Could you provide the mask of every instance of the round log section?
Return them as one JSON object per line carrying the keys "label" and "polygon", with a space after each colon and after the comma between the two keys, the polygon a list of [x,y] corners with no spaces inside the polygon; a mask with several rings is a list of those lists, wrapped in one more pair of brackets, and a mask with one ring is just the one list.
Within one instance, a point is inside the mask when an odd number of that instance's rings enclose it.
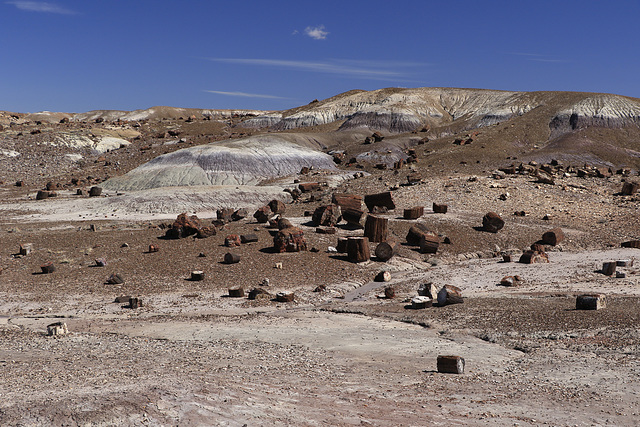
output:
{"label": "round log section", "polygon": [[438,293],[437,297],[438,305],[443,306],[454,304],[463,303],[462,293],[461,289],[455,286],[451,285],[445,285]]}
{"label": "round log section", "polygon": [[227,264],[232,264],[239,263],[240,261],[240,256],[229,252],[224,255],[224,263]]}
{"label": "round log section", "polygon": [[446,214],[448,209],[448,205],[444,204],[440,204],[434,203],[433,202],[432,209],[434,213],[439,213]]}
{"label": "round log section", "polygon": [[245,296],[244,289],[241,287],[234,287],[228,289],[228,296],[232,298],[241,298]]}
{"label": "round log section", "polygon": [[349,209],[362,210],[362,196],[351,194],[346,194],[334,193],[332,197],[332,204],[338,205],[342,209]]}
{"label": "round log section", "polygon": [[370,257],[369,241],[367,237],[351,237],[347,239],[347,256],[349,261],[357,263],[367,261],[371,258]]}
{"label": "round log section", "polygon": [[383,207],[390,211],[396,208],[391,191],[381,193],[366,195],[364,199],[364,202],[367,207],[369,211],[373,211],[375,207]]}
{"label": "round log section", "polygon": [[350,225],[359,228],[364,228],[367,216],[369,216],[363,210],[359,209],[351,209],[347,208],[342,211],[342,219],[346,221]]}
{"label": "round log section", "polygon": [[388,239],[380,243],[376,246],[375,253],[376,257],[381,261],[385,262],[392,258],[395,254],[397,249],[398,244],[396,240]]}
{"label": "round log section", "polygon": [[421,253],[433,254],[437,253],[440,244],[440,240],[439,236],[432,234],[422,234],[420,241],[420,249]]}
{"label": "round log section", "polygon": [[496,233],[504,227],[504,220],[497,213],[493,212],[488,212],[483,218],[483,230],[492,233]]}
{"label": "round log section", "polygon": [[459,356],[447,355],[439,355],[437,358],[437,371],[441,373],[463,374],[465,366],[465,359]]}
{"label": "round log section", "polygon": [[419,246],[423,236],[437,236],[437,234],[429,230],[425,224],[421,223],[416,223],[411,226],[406,237],[407,243],[411,245],[415,245]]}
{"label": "round log section", "polygon": [[389,219],[372,215],[368,215],[365,224],[364,235],[372,242],[382,242],[387,239],[388,229],[388,220]]}
{"label": "round log section", "polygon": [[560,243],[564,240],[565,236],[561,228],[555,228],[548,231],[543,234],[542,238],[543,244],[554,246]]}

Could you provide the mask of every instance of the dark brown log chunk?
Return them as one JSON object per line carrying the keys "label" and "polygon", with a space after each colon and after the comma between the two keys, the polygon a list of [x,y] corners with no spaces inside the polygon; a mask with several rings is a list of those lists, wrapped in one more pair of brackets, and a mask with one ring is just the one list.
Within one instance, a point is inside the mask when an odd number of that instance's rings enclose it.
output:
{"label": "dark brown log chunk", "polygon": [[640,190],[640,183],[634,182],[624,182],[623,185],[621,192],[621,195],[625,195],[628,196],[632,195]]}
{"label": "dark brown log chunk", "polygon": [[140,298],[135,297],[131,297],[129,300],[129,303],[128,308],[132,309],[136,309],[141,307],[143,306],[142,299]]}
{"label": "dark brown log chunk", "polygon": [[279,302],[290,302],[294,301],[295,296],[294,292],[288,291],[283,291],[285,292],[280,292],[276,294],[276,301]]}
{"label": "dark brown log chunk", "polygon": [[438,305],[442,306],[460,303],[463,303],[462,293],[461,289],[455,286],[451,285],[445,285],[438,293],[437,297]]}
{"label": "dark brown log chunk", "polygon": [[403,216],[404,219],[416,219],[421,217],[424,213],[424,207],[422,206],[417,206],[419,207],[414,207],[406,209],[404,209]]}
{"label": "dark brown log chunk", "polygon": [[576,301],[576,310],[597,310],[606,307],[606,299],[604,295],[598,294],[592,294],[588,295],[581,295],[577,296]]}
{"label": "dark brown log chunk", "polygon": [[268,205],[273,213],[276,214],[281,215],[285,213],[286,209],[286,205],[282,201],[275,199],[271,201],[270,201]]}
{"label": "dark brown log chunk", "polygon": [[327,227],[325,228],[321,227],[317,227],[316,229],[316,233],[321,234],[336,234],[337,232],[336,228],[332,227]]}
{"label": "dark brown log chunk", "polygon": [[439,204],[433,203],[432,209],[434,213],[440,213],[444,214],[447,213],[448,207],[448,205],[444,204]]}
{"label": "dark brown log chunk", "polygon": [[630,248],[636,248],[640,249],[640,240],[631,240],[633,241],[629,241],[621,243],[621,247]]}
{"label": "dark brown log chunk", "polygon": [[334,204],[328,205],[320,206],[316,208],[312,216],[312,220],[315,225],[319,226],[323,226],[332,227],[339,223],[342,218],[342,211],[340,206]]}
{"label": "dark brown log chunk", "polygon": [[205,276],[204,271],[197,270],[199,271],[192,271],[191,273],[190,280],[193,281],[203,281]]}
{"label": "dark brown log chunk", "polygon": [[385,298],[389,299],[393,299],[396,296],[395,289],[393,286],[387,286],[384,290]]}
{"label": "dark brown log chunk", "polygon": [[262,223],[267,223],[274,215],[269,206],[265,205],[257,210],[256,211],[253,216],[256,220],[257,222]]}
{"label": "dark brown log chunk", "polygon": [[608,276],[610,276],[614,275],[616,271],[617,263],[614,261],[610,261],[608,262],[604,262],[603,265],[602,269],[602,273]]}
{"label": "dark brown log chunk", "polygon": [[418,296],[411,299],[411,308],[414,309],[424,309],[430,307],[432,307],[433,303],[432,299],[426,296]]}
{"label": "dark brown log chunk", "polygon": [[54,272],[55,271],[55,267],[52,262],[48,262],[40,266],[41,270],[43,274],[49,274]]}
{"label": "dark brown log chunk", "polygon": [[545,248],[543,244],[537,243],[535,243],[530,246],[530,249],[533,251],[541,252],[545,252]]}
{"label": "dark brown log chunk", "polygon": [[433,254],[437,253],[438,247],[439,249],[440,239],[437,235],[423,234],[420,241],[420,249],[421,253]]}
{"label": "dark brown log chunk", "polygon": [[280,231],[281,230],[288,228],[292,228],[293,226],[293,224],[288,219],[284,218],[280,218],[277,222],[277,227]]}
{"label": "dark brown log chunk", "polygon": [[264,299],[270,299],[272,295],[267,291],[261,288],[254,288],[249,292],[248,297],[249,300]]}
{"label": "dark brown log chunk", "polygon": [[369,241],[367,237],[349,237],[347,243],[347,254],[349,261],[357,263],[367,261],[371,258],[370,257]]}
{"label": "dark brown log chunk", "polygon": [[241,287],[234,287],[228,289],[228,296],[234,298],[240,298],[244,297],[244,289]]}
{"label": "dark brown log chunk", "polygon": [[255,234],[246,234],[240,236],[241,242],[242,243],[244,244],[249,243],[258,242],[258,236]]}
{"label": "dark brown log chunk", "polygon": [[489,232],[496,233],[504,227],[504,221],[497,213],[493,212],[488,212],[483,218],[483,230]]}
{"label": "dark brown log chunk", "polygon": [[19,248],[19,254],[23,256],[25,256],[29,255],[32,251],[33,246],[31,243],[27,243],[25,244],[21,244]]}
{"label": "dark brown log chunk", "polygon": [[307,244],[302,230],[297,227],[293,227],[281,230],[274,236],[274,247],[277,252],[292,252],[307,251]]}
{"label": "dark brown log chunk", "polygon": [[348,240],[345,236],[344,238],[338,238],[336,249],[338,253],[347,253],[347,246]]}
{"label": "dark brown log chunk", "polygon": [[365,237],[369,238],[369,242],[382,242],[386,240],[388,232],[388,220],[389,219],[372,215],[368,215],[365,224],[364,233]]}
{"label": "dark brown log chunk", "polygon": [[109,276],[106,281],[107,284],[122,284],[125,282],[121,275],[114,273]]}
{"label": "dark brown log chunk", "polygon": [[149,244],[148,251],[150,253],[154,253],[159,251],[159,247],[157,245],[151,244],[150,246]]}
{"label": "dark brown log chunk", "polygon": [[227,222],[231,222],[234,211],[233,209],[229,208],[221,208],[216,211],[216,216],[218,220],[227,223]]}
{"label": "dark brown log chunk", "polygon": [[349,194],[334,193],[332,197],[332,204],[336,204],[342,209],[350,209],[361,210],[362,206],[362,200],[363,200],[362,196],[357,195]]}
{"label": "dark brown log chunk", "polygon": [[563,232],[561,228],[555,228],[548,231],[543,234],[542,238],[543,244],[555,246],[563,241],[565,237]]}
{"label": "dark brown log chunk", "polygon": [[232,264],[239,263],[240,261],[240,256],[236,254],[228,253],[227,252],[224,256],[224,263],[227,264]]}
{"label": "dark brown log chunk", "polygon": [[524,252],[521,256],[519,260],[520,263],[528,264],[539,263],[548,263],[549,261],[548,256],[545,252],[541,252],[530,250]]}
{"label": "dark brown log chunk", "polygon": [[430,231],[425,224],[419,222],[412,225],[409,230],[406,239],[408,244],[413,245],[420,245],[421,240],[423,235],[437,236],[435,232]]}
{"label": "dark brown log chunk", "polygon": [[42,200],[47,198],[50,197],[50,192],[45,190],[39,190],[36,195],[36,200]]}
{"label": "dark brown log chunk", "polygon": [[439,355],[437,358],[437,371],[441,373],[463,374],[465,366],[465,359],[459,356],[445,355]]}
{"label": "dark brown log chunk", "polygon": [[386,262],[394,256],[396,252],[398,243],[394,240],[388,239],[380,243],[376,246],[375,253],[376,257],[380,260]]}
{"label": "dark brown log chunk", "polygon": [[237,210],[232,214],[232,220],[234,221],[238,221],[247,217],[249,214],[246,208],[242,208]]}
{"label": "dark brown log chunk", "polygon": [[91,197],[95,197],[100,196],[102,192],[102,188],[97,186],[93,186],[95,187],[91,187],[89,191],[89,196]]}
{"label": "dark brown log chunk", "polygon": [[369,211],[373,211],[374,207],[384,207],[388,209],[388,210],[392,210],[396,208],[391,191],[381,193],[366,195],[364,199],[364,202],[367,207]]}
{"label": "dark brown log chunk", "polygon": [[300,183],[298,187],[299,189],[302,193],[306,193],[314,191],[319,189],[320,188],[320,184],[316,182],[311,182],[313,183]]}
{"label": "dark brown log chunk", "polygon": [[366,221],[367,215],[363,210],[351,209],[346,209],[342,211],[342,218],[349,224],[363,229]]}

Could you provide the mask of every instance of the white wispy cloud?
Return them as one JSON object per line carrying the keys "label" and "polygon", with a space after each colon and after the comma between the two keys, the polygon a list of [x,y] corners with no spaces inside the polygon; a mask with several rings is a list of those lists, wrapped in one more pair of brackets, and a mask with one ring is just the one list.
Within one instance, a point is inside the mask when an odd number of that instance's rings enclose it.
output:
{"label": "white wispy cloud", "polygon": [[535,53],[512,52],[508,53],[511,55],[525,57],[526,60],[531,61],[539,62],[558,63],[565,63],[570,61],[564,59],[550,58],[544,55]]}
{"label": "white wispy cloud", "polygon": [[325,31],[325,29],[324,25],[321,25],[316,27],[312,27],[310,26],[305,28],[304,33],[308,36],[316,40],[322,40],[326,39],[326,38],[329,33],[330,32]]}
{"label": "white wispy cloud", "polygon": [[289,99],[287,98],[272,95],[260,94],[255,94],[242,92],[230,91],[205,90],[205,92],[223,95],[241,97],[255,98],[276,99]]}
{"label": "white wispy cloud", "polygon": [[[394,65],[394,62],[385,62],[387,69],[382,69],[377,66],[371,66],[372,62],[365,61],[361,62],[355,61],[313,61],[291,60],[267,59],[218,58],[206,58],[212,61],[216,62],[264,66],[268,66],[294,69],[313,72],[328,73],[374,78],[391,78],[403,76],[401,72],[387,68]],[[400,63],[403,67],[408,63]],[[375,64],[383,64],[381,62]],[[366,66],[358,66],[362,64]]]}
{"label": "white wispy cloud", "polygon": [[71,10],[52,3],[36,1],[25,1],[19,0],[15,1],[8,1],[4,3],[12,5],[21,10],[33,12],[51,13],[58,14],[62,14],[69,15],[76,14],[76,12]]}

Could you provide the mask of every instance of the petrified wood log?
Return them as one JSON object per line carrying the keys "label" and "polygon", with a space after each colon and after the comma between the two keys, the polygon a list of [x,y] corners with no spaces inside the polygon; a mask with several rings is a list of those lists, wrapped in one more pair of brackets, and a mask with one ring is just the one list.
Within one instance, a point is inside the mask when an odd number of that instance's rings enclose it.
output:
{"label": "petrified wood log", "polygon": [[290,302],[294,301],[295,296],[294,292],[288,291],[284,291],[276,294],[276,301],[279,302]]}
{"label": "petrified wood log", "polygon": [[640,183],[634,182],[625,182],[622,187],[621,194],[624,195],[632,195],[637,192],[640,188]]}
{"label": "petrified wood log", "polygon": [[488,212],[483,218],[483,229],[488,232],[496,233],[504,227],[504,221],[497,213],[493,212]]}
{"label": "petrified wood log", "polygon": [[396,240],[391,239],[387,239],[387,240],[380,243],[376,246],[375,253],[376,257],[380,260],[385,262],[392,258],[395,254],[397,249],[398,244]]}
{"label": "petrified wood log", "polygon": [[228,235],[225,239],[224,245],[227,247],[236,247],[241,245],[241,239],[239,235],[235,234],[230,234],[232,235]]}
{"label": "petrified wood log", "polygon": [[328,205],[320,206],[316,208],[312,216],[312,220],[315,225],[320,226],[325,226],[332,227],[339,223],[342,218],[342,211],[339,205],[332,204]]}
{"label": "petrified wood log", "polygon": [[239,263],[240,261],[240,256],[236,254],[230,253],[226,253],[224,256],[224,263],[227,264],[232,264]]}
{"label": "petrified wood log", "polygon": [[385,270],[381,271],[375,276],[374,281],[379,282],[389,282],[391,279],[391,274],[389,271]]}
{"label": "petrified wood log", "polygon": [[54,272],[55,271],[55,267],[52,262],[48,262],[40,266],[41,270],[43,274],[49,274]]}
{"label": "petrified wood log", "polygon": [[576,310],[597,310],[606,307],[606,299],[604,295],[600,294],[589,294],[585,295],[581,295],[577,296],[576,301]]}
{"label": "petrified wood log", "polygon": [[439,247],[440,241],[439,236],[431,234],[422,234],[420,241],[420,249],[421,253],[436,254]]}
{"label": "petrified wood log", "polygon": [[141,307],[143,306],[142,299],[137,297],[132,297],[129,299],[129,303],[128,308],[132,309],[136,309]]}
{"label": "petrified wood log", "polygon": [[443,373],[463,374],[465,366],[465,359],[459,356],[447,355],[439,355],[437,358],[437,368],[438,372]]}
{"label": "petrified wood log", "polygon": [[371,242],[382,242],[386,240],[388,232],[388,220],[389,219],[372,215],[368,215],[365,224],[364,233],[365,237],[368,237]]}
{"label": "petrified wood log", "polygon": [[542,238],[543,244],[555,246],[563,241],[565,237],[563,232],[561,228],[555,228],[548,231],[543,234]]}
{"label": "petrified wood log", "polygon": [[245,234],[240,236],[241,242],[242,244],[249,243],[258,242],[258,237],[256,234],[250,233],[252,234]]}
{"label": "petrified wood log", "polygon": [[91,187],[89,191],[89,196],[91,197],[95,197],[100,196],[102,192],[102,188],[97,186],[93,186],[95,187]]}
{"label": "petrified wood log", "polygon": [[447,213],[448,207],[449,206],[445,204],[441,204],[433,203],[432,208],[433,212],[436,213],[440,213],[444,214]]}
{"label": "petrified wood log", "polygon": [[292,252],[307,251],[307,244],[302,230],[297,227],[293,227],[281,230],[274,236],[274,247],[277,252]]}
{"label": "petrified wood log", "polygon": [[274,199],[268,203],[268,205],[273,213],[276,214],[280,215],[284,214],[286,210],[286,206],[284,202],[280,201],[281,200]]}
{"label": "petrified wood log", "polygon": [[204,271],[201,271],[197,270],[199,271],[192,271],[191,273],[190,280],[195,281],[203,281],[205,276]]}
{"label": "petrified wood log", "polygon": [[410,228],[406,237],[407,243],[411,245],[420,245],[421,240],[423,236],[427,235],[432,236],[437,236],[437,234],[429,230],[425,224],[419,222],[414,224]]}
{"label": "petrified wood log", "polygon": [[608,262],[604,262],[603,265],[602,269],[602,273],[608,276],[610,276],[614,275],[616,271],[617,263],[614,261],[610,261]]}
{"label": "petrified wood log", "polygon": [[24,243],[26,244],[21,244],[19,248],[19,254],[23,256],[27,256],[28,255],[32,252],[33,244],[29,243]]}
{"label": "petrified wood log", "polygon": [[234,298],[239,298],[244,297],[244,289],[241,287],[234,287],[228,289],[228,296]]}
{"label": "petrified wood log", "polygon": [[392,286],[387,286],[384,290],[384,292],[385,298],[390,299],[396,298],[395,297],[396,293],[395,292],[395,288]]}
{"label": "petrified wood log", "polygon": [[336,249],[338,253],[347,253],[347,246],[348,240],[345,236],[344,238],[340,237],[337,241]]}
{"label": "petrified wood log", "polygon": [[373,211],[375,207],[384,207],[389,210],[395,209],[395,205],[392,194],[391,192],[384,192],[382,193],[372,194],[364,196],[364,202],[367,207],[369,211]]}
{"label": "petrified wood log", "polygon": [[540,252],[531,250],[526,250],[521,256],[519,260],[520,263],[530,264],[537,263],[549,263],[548,255],[544,252]]}
{"label": "petrified wood log", "polygon": [[409,209],[404,209],[403,216],[404,219],[416,219],[421,217],[424,213],[424,207],[422,206],[416,206],[418,207],[407,208]]}
{"label": "petrified wood log", "polygon": [[272,295],[267,291],[261,288],[253,288],[248,294],[248,300],[265,299],[270,299]]}
{"label": "petrified wood log", "polygon": [[65,322],[56,322],[51,324],[47,325],[47,335],[50,336],[60,336],[68,334],[68,328]]}
{"label": "petrified wood log", "polygon": [[367,216],[367,214],[363,210],[346,208],[342,212],[342,218],[349,224],[360,228],[364,228]]}
{"label": "petrified wood log", "polygon": [[227,223],[232,221],[232,217],[234,213],[234,210],[230,208],[221,208],[216,211],[216,215],[217,219],[223,222]]}
{"label": "petrified wood log", "polygon": [[433,300],[430,298],[426,296],[418,296],[411,299],[411,308],[414,309],[424,309],[430,307],[432,307]]}
{"label": "petrified wood log", "polygon": [[460,303],[463,303],[463,299],[461,289],[455,286],[451,285],[445,285],[438,293],[437,297],[438,305],[442,306]]}
{"label": "petrified wood log", "polygon": [[631,240],[633,241],[629,241],[621,243],[621,247],[630,248],[636,248],[640,249],[640,240]]}
{"label": "petrified wood log", "polygon": [[312,182],[310,183],[300,183],[298,187],[299,189],[302,193],[306,193],[314,191],[319,189],[320,188],[320,184],[316,182]]}
{"label": "petrified wood log", "polygon": [[266,205],[256,210],[256,211],[253,216],[256,220],[257,222],[262,223],[267,223],[275,214],[273,213],[268,205]]}
{"label": "petrified wood log", "polygon": [[280,231],[281,230],[288,228],[292,228],[294,226],[293,225],[290,220],[289,220],[285,218],[279,218],[277,222],[277,227]]}
{"label": "petrified wood log", "polygon": [[367,261],[371,258],[370,257],[369,241],[367,237],[349,237],[347,243],[347,256],[349,261],[357,263]]}
{"label": "petrified wood log", "polygon": [[348,194],[334,193],[332,197],[332,204],[336,204],[342,209],[350,209],[361,210],[362,206],[362,196],[352,194]]}

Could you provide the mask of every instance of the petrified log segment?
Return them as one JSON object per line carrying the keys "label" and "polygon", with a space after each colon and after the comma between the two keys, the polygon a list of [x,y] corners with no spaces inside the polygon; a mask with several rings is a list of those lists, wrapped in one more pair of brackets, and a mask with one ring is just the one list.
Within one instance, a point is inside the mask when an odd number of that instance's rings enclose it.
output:
{"label": "petrified log segment", "polygon": [[379,282],[389,282],[391,279],[391,274],[389,271],[385,270],[381,271],[375,276],[374,281]]}
{"label": "petrified log segment", "polygon": [[107,262],[105,258],[98,258],[94,260],[97,267],[103,267],[107,265]]}
{"label": "petrified log segment", "polygon": [[300,183],[298,187],[301,192],[304,193],[311,192],[319,189],[320,188],[320,184],[316,182],[311,182],[313,183]]}
{"label": "petrified log segment", "polygon": [[192,270],[190,279],[193,281],[200,281],[204,280],[204,271],[193,271]]}
{"label": "petrified log segment", "polygon": [[342,211],[342,218],[349,224],[360,228],[364,228],[367,216],[367,214],[363,210],[357,209],[351,209],[347,208]]}
{"label": "petrified log segment", "polygon": [[375,253],[376,257],[380,260],[386,262],[394,256],[396,252],[398,243],[392,239],[388,239],[380,243],[376,246]]}
{"label": "petrified log segment", "polygon": [[280,201],[281,200],[274,199],[268,203],[268,205],[272,212],[275,214],[281,215],[285,213],[286,209],[286,206],[284,202]]}
{"label": "petrified log segment", "polygon": [[28,255],[32,252],[33,244],[29,243],[24,243],[26,244],[21,244],[19,248],[19,254],[23,256],[27,256]]}
{"label": "petrified log segment", "polygon": [[106,281],[107,284],[122,284],[125,282],[123,278],[120,274],[114,273],[109,276]]}
{"label": "petrified log segment", "polygon": [[332,204],[328,205],[320,206],[316,208],[312,216],[312,220],[315,225],[319,226],[323,226],[332,227],[339,223],[342,218],[342,211],[339,205]]}
{"label": "petrified log segment", "polygon": [[621,192],[622,195],[632,195],[640,190],[640,183],[634,182],[625,182],[623,185]]}
{"label": "petrified log segment", "polygon": [[52,262],[48,262],[40,266],[41,270],[43,274],[49,274],[54,272],[55,271],[55,267]]}
{"label": "petrified log segment", "polygon": [[392,286],[387,286],[384,290],[384,292],[385,298],[390,299],[396,298],[395,297],[396,293],[395,292],[395,288]]}
{"label": "petrified log segment", "polygon": [[36,200],[41,200],[50,197],[50,192],[45,190],[39,190],[36,195]]}
{"label": "petrified log segment", "polygon": [[239,263],[240,261],[240,256],[236,254],[230,253],[226,253],[224,256],[224,263],[227,264],[232,264]]}
{"label": "petrified log segment", "polygon": [[132,297],[129,299],[129,303],[128,308],[132,309],[136,309],[142,307],[143,305],[142,299],[137,297]]}
{"label": "petrified log segment", "polygon": [[154,253],[159,252],[159,247],[157,245],[151,244],[150,246],[149,244],[148,251],[150,253]]}
{"label": "petrified log segment", "polygon": [[91,187],[89,191],[89,196],[91,197],[95,197],[100,196],[102,192],[102,188],[97,186],[93,186],[95,187]]}
{"label": "petrified log segment", "polygon": [[361,262],[368,261],[370,258],[369,241],[367,237],[349,237],[347,243],[347,254],[349,261],[359,263],[357,262]]}
{"label": "petrified log segment", "polygon": [[165,232],[165,237],[169,239],[177,239],[187,237],[193,235],[198,235],[198,237],[206,237],[216,234],[215,228],[203,227],[199,219],[196,215],[188,215],[185,213],[181,213],[176,219],[170,228]]}
{"label": "petrified log segment", "polygon": [[290,302],[294,301],[295,296],[294,292],[288,291],[283,291],[285,292],[280,292],[276,294],[276,301],[279,302]]}
{"label": "petrified log segment", "polygon": [[630,248],[636,248],[640,249],[640,240],[631,240],[633,241],[629,241],[621,243],[621,247]]}
{"label": "petrified log segment", "polygon": [[597,310],[606,307],[606,299],[604,295],[598,294],[589,294],[577,296],[576,301],[576,310]]}
{"label": "petrified log segment", "polygon": [[224,245],[227,247],[236,247],[241,245],[241,239],[239,235],[235,234],[230,234],[232,235],[228,235],[225,239]]}
{"label": "petrified log segment", "polygon": [[420,241],[420,249],[421,253],[435,254],[439,247],[440,242],[440,238],[436,235],[430,234],[422,234]]}
{"label": "petrified log segment", "polygon": [[261,288],[253,288],[248,294],[248,299],[250,300],[263,299],[267,299],[271,298],[272,295],[267,291]]}
{"label": "petrified log segment", "polygon": [[338,253],[347,253],[347,246],[348,240],[345,236],[344,238],[338,238],[336,249]]}
{"label": "petrified log segment", "polygon": [[232,218],[233,221],[238,221],[247,217],[249,214],[246,208],[240,208],[233,213],[231,218]]}
{"label": "petrified log segment", "polygon": [[431,298],[432,300],[437,299],[438,291],[437,286],[431,282],[420,285],[418,289],[418,295],[421,296],[425,296]]}
{"label": "petrified log segment", "polygon": [[616,271],[617,263],[614,261],[610,261],[608,262],[604,262],[603,265],[602,269],[602,273],[608,276],[610,276],[614,275]]}
{"label": "petrified log segment", "polygon": [[422,206],[416,206],[418,207],[407,208],[409,209],[404,209],[403,216],[404,219],[416,219],[421,217],[424,213],[424,207]]}
{"label": "petrified log segment", "polygon": [[373,211],[375,207],[383,207],[389,210],[395,209],[395,205],[391,191],[381,193],[366,195],[364,199],[364,202],[367,207],[369,211]]}
{"label": "petrified log segment", "polygon": [[521,256],[519,260],[520,263],[528,264],[539,263],[549,263],[548,255],[544,252],[535,251],[531,250],[526,250]]}
{"label": "petrified log segment", "polygon": [[334,193],[332,197],[332,204],[336,204],[342,209],[350,209],[361,210],[362,206],[362,196],[352,194],[348,194]]}
{"label": "petrified log segment", "polygon": [[434,213],[440,213],[444,214],[447,213],[448,207],[448,205],[444,204],[439,204],[433,203],[432,209]]}
{"label": "petrified log segment", "polygon": [[216,216],[218,220],[226,223],[232,221],[232,217],[234,213],[234,210],[230,208],[221,208],[216,211]]}
{"label": "petrified log segment", "polygon": [[255,234],[246,234],[240,236],[241,242],[242,244],[249,243],[258,242],[258,236]]}
{"label": "petrified log segment", "polygon": [[545,252],[545,248],[543,244],[537,243],[535,243],[530,246],[530,249],[533,251],[541,252]]}
{"label": "petrified log segment", "polygon": [[438,305],[442,306],[460,303],[463,303],[463,299],[461,289],[455,286],[451,285],[445,285],[438,293],[437,297]]}
{"label": "petrified log segment", "polygon": [[483,230],[489,232],[496,233],[504,227],[504,221],[497,213],[493,212],[488,212],[483,218]]}
{"label": "petrified log segment", "polygon": [[253,216],[256,220],[257,222],[262,223],[267,223],[275,214],[273,213],[268,205],[266,205],[256,210],[256,211]]}
{"label": "petrified log segment", "polygon": [[293,226],[293,224],[288,219],[284,218],[280,218],[277,222],[277,227],[280,231],[281,230],[288,228],[292,228]]}
{"label": "petrified log segment", "polygon": [[411,245],[420,245],[421,240],[423,236],[427,235],[434,236],[438,237],[434,232],[430,231],[425,224],[421,223],[414,223],[410,228],[406,237],[407,243]]}
{"label": "petrified log segment", "polygon": [[424,309],[430,307],[432,307],[433,300],[430,298],[426,296],[418,296],[411,299],[411,308],[414,309]]}
{"label": "petrified log segment", "polygon": [[563,232],[561,228],[555,228],[548,231],[543,234],[542,238],[543,244],[555,246],[563,241],[565,237]]}
{"label": "petrified log segment", "polygon": [[68,328],[65,322],[56,322],[51,324],[47,325],[47,335],[50,336],[60,336],[68,334]]}
{"label": "petrified log segment", "polygon": [[228,289],[228,296],[234,298],[240,298],[244,297],[244,289],[241,287],[234,287]]}
{"label": "petrified log segment", "polygon": [[439,355],[437,358],[437,368],[438,372],[443,373],[463,374],[465,366],[465,359],[459,356],[447,355]]}
{"label": "petrified log segment", "polygon": [[364,233],[365,237],[368,237],[371,242],[382,242],[386,240],[388,232],[388,220],[389,219],[372,215],[368,215],[365,224]]}
{"label": "petrified log segment", "polygon": [[274,247],[277,252],[294,252],[305,251],[307,250],[307,246],[303,231],[297,227],[293,227],[281,230],[274,236]]}

